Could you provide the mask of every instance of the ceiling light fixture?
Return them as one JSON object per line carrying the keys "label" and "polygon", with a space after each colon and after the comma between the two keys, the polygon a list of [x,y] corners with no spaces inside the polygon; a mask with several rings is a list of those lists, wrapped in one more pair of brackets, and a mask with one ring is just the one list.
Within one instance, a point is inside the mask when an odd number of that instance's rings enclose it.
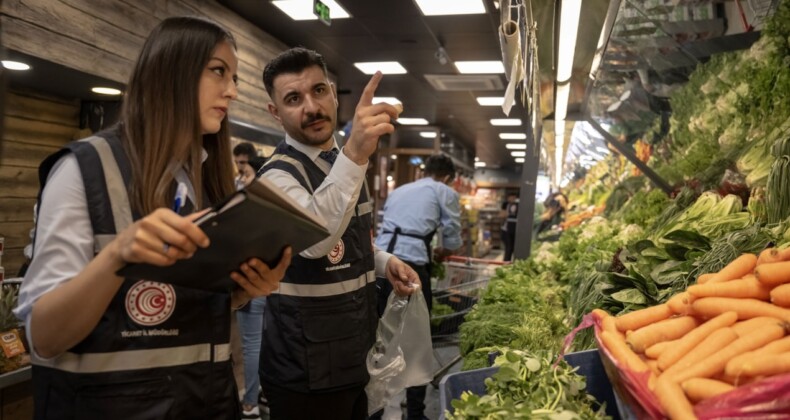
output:
{"label": "ceiling light fixture", "polygon": [[118,89],[106,87],[92,87],[91,91],[98,94],[107,95],[121,95],[122,91]]}
{"label": "ceiling light fixture", "polygon": [[5,69],[9,70],[20,71],[25,71],[30,69],[30,66],[27,64],[22,62],[7,60],[2,60],[2,65]]}
{"label": "ceiling light fixture", "polygon": [[510,143],[505,145],[506,149],[513,150],[524,150],[528,149],[526,144],[514,143]]}
{"label": "ceiling light fixture", "polygon": [[[271,3],[278,8],[294,20],[298,21],[311,20],[317,20],[318,18],[313,12],[313,0],[276,0]],[[325,4],[330,8],[330,19],[342,19],[351,17],[335,0],[321,0]]]}
{"label": "ceiling light fixture", "polygon": [[482,0],[455,0],[451,1],[443,0],[415,0],[423,15],[428,16],[456,15],[469,14],[482,14],[486,12],[485,7]]}
{"label": "ceiling light fixture", "polygon": [[372,104],[382,103],[386,103],[394,105],[397,104],[402,104],[402,103],[398,98],[392,97],[374,97],[372,100]]}
{"label": "ceiling light fixture", "polygon": [[477,97],[476,99],[479,105],[484,106],[502,106],[504,103],[504,97]]}
{"label": "ceiling light fixture", "polygon": [[523,163],[525,162],[525,158],[519,157],[520,158],[515,158],[515,162],[518,163]]}
{"label": "ceiling light fixture", "polygon": [[426,119],[422,118],[399,118],[396,120],[399,124],[404,125],[428,125],[428,121]]}
{"label": "ceiling light fixture", "polygon": [[405,68],[399,63],[395,61],[390,61],[386,62],[362,62],[354,63],[355,68],[356,67],[365,74],[372,75],[379,71],[383,74],[406,74],[407,72]]}
{"label": "ceiling light fixture", "polygon": [[499,133],[499,138],[503,140],[525,140],[528,136],[524,133]]}
{"label": "ceiling light fixture", "polygon": [[582,0],[562,0],[560,14],[560,30],[559,37],[557,67],[557,75],[556,80],[559,82],[566,82],[571,78],[579,24],[580,12]]}
{"label": "ceiling light fixture", "polygon": [[478,161],[474,163],[474,166],[477,168],[486,167],[486,163],[484,162]]}
{"label": "ceiling light fixture", "polygon": [[524,151],[512,151],[511,154],[512,157],[524,157],[526,156],[526,152]]}
{"label": "ceiling light fixture", "polygon": [[522,125],[522,123],[521,119],[491,119],[490,122],[493,126],[518,126]]}
{"label": "ceiling light fixture", "polygon": [[462,74],[503,74],[505,71],[502,61],[496,60],[498,61],[455,61],[454,64],[459,72]]}
{"label": "ceiling light fixture", "polygon": [[425,132],[420,132],[420,136],[423,138],[432,139],[436,139],[434,138],[438,137],[438,133],[431,131],[423,131]]}

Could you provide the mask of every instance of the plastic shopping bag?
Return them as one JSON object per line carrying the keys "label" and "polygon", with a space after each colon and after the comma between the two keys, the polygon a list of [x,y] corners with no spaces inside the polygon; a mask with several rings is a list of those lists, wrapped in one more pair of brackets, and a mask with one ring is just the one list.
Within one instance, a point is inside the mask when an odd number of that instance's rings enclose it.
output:
{"label": "plastic shopping bag", "polygon": [[409,297],[401,297],[391,293],[377,329],[376,340],[367,357],[367,364],[370,380],[365,389],[368,397],[368,412],[372,414],[382,409],[393,395],[408,387],[426,384],[431,381],[433,360],[428,309],[422,292],[418,290]]}

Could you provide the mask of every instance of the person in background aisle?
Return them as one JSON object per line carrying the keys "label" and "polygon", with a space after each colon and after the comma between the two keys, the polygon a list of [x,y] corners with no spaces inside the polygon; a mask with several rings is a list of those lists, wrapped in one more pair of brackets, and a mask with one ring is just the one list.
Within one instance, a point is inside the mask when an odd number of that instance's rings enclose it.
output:
{"label": "person in background aisle", "polygon": [[568,199],[561,190],[559,190],[550,194],[544,202],[545,210],[541,216],[541,221],[537,228],[537,233],[550,229],[553,225],[561,223],[568,206]]}
{"label": "person in background aisle", "polygon": [[[129,262],[168,266],[210,245],[208,236],[192,221],[204,212],[194,212],[234,192],[227,111],[236,94],[237,57],[233,35],[217,24],[204,18],[176,17],[163,20],[148,36],[128,82],[119,124],[108,130],[72,143],[46,159],[40,167],[41,188],[32,262],[22,284],[15,314],[26,323],[31,351],[35,419],[91,419],[190,418],[238,419],[241,412],[229,353],[230,311],[277,288],[290,259],[289,248],[277,266],[270,268],[255,257],[228,275],[240,286],[232,292],[216,293],[149,281],[137,281],[116,276],[115,272]],[[188,194],[182,215],[171,209],[178,182],[187,185]]]}
{"label": "person in background aisle", "polygon": [[503,223],[501,230],[502,234],[502,239],[504,246],[505,253],[504,251],[503,261],[512,261],[512,257],[514,250],[515,240],[516,236],[517,216],[519,204],[518,195],[514,193],[508,193],[506,200],[501,207],[501,215],[505,220]]}
{"label": "person in background aisle", "polygon": [[[432,305],[432,298],[430,278],[433,256],[440,260],[462,246],[459,196],[449,185],[455,177],[455,168],[451,159],[444,155],[429,156],[425,163],[425,178],[398,187],[390,194],[385,203],[383,211],[382,232],[376,239],[376,245],[401,259],[418,273],[423,286],[422,290],[430,313]],[[412,387],[407,389],[407,420],[424,420],[426,385]],[[378,281],[378,302],[379,316],[383,314],[392,288],[386,281]],[[443,247],[434,249],[432,257],[431,248],[432,239],[440,226]],[[382,418],[380,414],[371,418]]]}
{"label": "person in background aisle", "polygon": [[382,76],[380,72],[374,75],[363,91],[355,113],[352,131],[343,149],[339,150],[333,134],[336,130],[338,105],[335,87],[328,79],[325,61],[319,53],[303,48],[293,48],[278,55],[264,68],[263,81],[271,100],[269,111],[280,123],[287,134],[260,172],[302,205],[325,219],[331,236],[295,257],[278,289],[267,298],[260,363],[261,380],[273,420],[328,419],[367,419],[367,399],[364,388],[369,379],[365,357],[374,342],[377,324],[375,276],[387,277],[398,294],[410,295],[420,278],[408,265],[388,253],[374,249],[372,242],[372,206],[364,180],[369,156],[375,152],[379,137],[395,130],[391,122],[399,113],[399,109],[386,103],[370,104]]}
{"label": "person in background aisle", "polygon": [[256,170],[251,165],[252,160],[257,157],[257,152],[254,146],[248,142],[242,142],[233,147],[233,155],[238,174],[235,180],[236,188],[241,189],[252,181],[255,177]]}
{"label": "person in background aisle", "polygon": [[[242,399],[242,419],[249,420],[261,420],[261,414],[260,406],[264,406],[264,413],[268,408],[268,403],[261,390],[258,373],[263,320],[266,303],[266,297],[259,297],[251,300],[249,304],[238,310],[236,314],[242,345],[242,352],[244,371],[244,391]],[[238,189],[243,188],[255,179],[255,175],[261,168],[267,159],[257,155],[253,145],[245,142],[234,147],[234,160],[239,171],[239,175],[236,180]]]}

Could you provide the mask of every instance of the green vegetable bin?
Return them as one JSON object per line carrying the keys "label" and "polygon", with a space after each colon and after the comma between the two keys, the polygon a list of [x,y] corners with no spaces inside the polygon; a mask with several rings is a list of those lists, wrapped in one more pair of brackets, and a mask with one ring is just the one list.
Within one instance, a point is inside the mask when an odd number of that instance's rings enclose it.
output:
{"label": "green vegetable bin", "polygon": [[[606,403],[606,413],[616,420],[634,418],[627,412],[622,412],[617,408],[624,408],[616,399],[597,350],[589,350],[566,354],[564,358],[571,366],[578,367],[577,373],[586,378],[586,391],[593,396],[600,402]],[[440,390],[440,404],[441,408],[440,419],[445,420],[445,411],[454,412],[451,401],[459,398],[465,390],[477,395],[482,395],[486,393],[484,380],[498,371],[498,367],[485,368],[450,374],[444,377],[439,384]]]}

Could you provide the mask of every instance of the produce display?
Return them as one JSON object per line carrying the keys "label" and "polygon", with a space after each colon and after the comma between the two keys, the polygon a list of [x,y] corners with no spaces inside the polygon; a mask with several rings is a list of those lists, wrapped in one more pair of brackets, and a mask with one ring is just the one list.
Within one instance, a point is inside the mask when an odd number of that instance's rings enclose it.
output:
{"label": "produce display", "polygon": [[[670,94],[671,118],[645,125],[638,152],[675,190],[668,195],[656,188],[619,155],[610,154],[567,187],[571,207],[562,226],[533,244],[530,258],[499,269],[460,327],[460,347],[465,370],[486,367],[489,352],[525,354],[527,358],[554,360],[560,352],[599,348],[614,388],[632,402],[638,418],[732,418],[749,409],[758,416],[790,412],[790,248],[790,15],[790,1],[782,0],[757,41],[747,50],[714,55],[694,70],[687,83]],[[543,406],[502,393],[530,382],[527,374],[518,383],[496,388],[483,398],[469,395],[457,402],[455,418],[525,418]],[[535,375],[554,375],[553,367],[542,365]],[[550,392],[548,382],[532,390],[539,396]],[[579,329],[593,319],[597,328]]]}
{"label": "produce display", "polygon": [[542,352],[531,353],[523,351],[509,350],[496,358],[494,365],[500,368],[492,377],[486,380],[487,395],[479,396],[466,392],[459,399],[452,402],[454,413],[447,416],[448,420],[483,418],[492,420],[533,419],[569,420],[574,419],[599,419],[608,418],[605,414],[603,408],[592,409],[595,399],[584,392],[585,386],[585,378],[579,375],[563,360],[555,367],[551,366],[554,361],[550,353]]}
{"label": "produce display", "polygon": [[[780,250],[769,248],[757,254],[743,254],[717,272],[700,275],[696,283],[664,303],[616,317],[602,311],[596,312],[599,326],[598,338],[621,373],[627,374],[649,392],[636,392],[636,397],[642,407],[659,406],[663,414],[672,419],[714,418],[748,413],[766,418],[771,415],[787,414],[790,409],[790,314],[790,249]],[[747,401],[743,399],[744,394],[752,397]],[[653,414],[651,418],[662,418]]]}

